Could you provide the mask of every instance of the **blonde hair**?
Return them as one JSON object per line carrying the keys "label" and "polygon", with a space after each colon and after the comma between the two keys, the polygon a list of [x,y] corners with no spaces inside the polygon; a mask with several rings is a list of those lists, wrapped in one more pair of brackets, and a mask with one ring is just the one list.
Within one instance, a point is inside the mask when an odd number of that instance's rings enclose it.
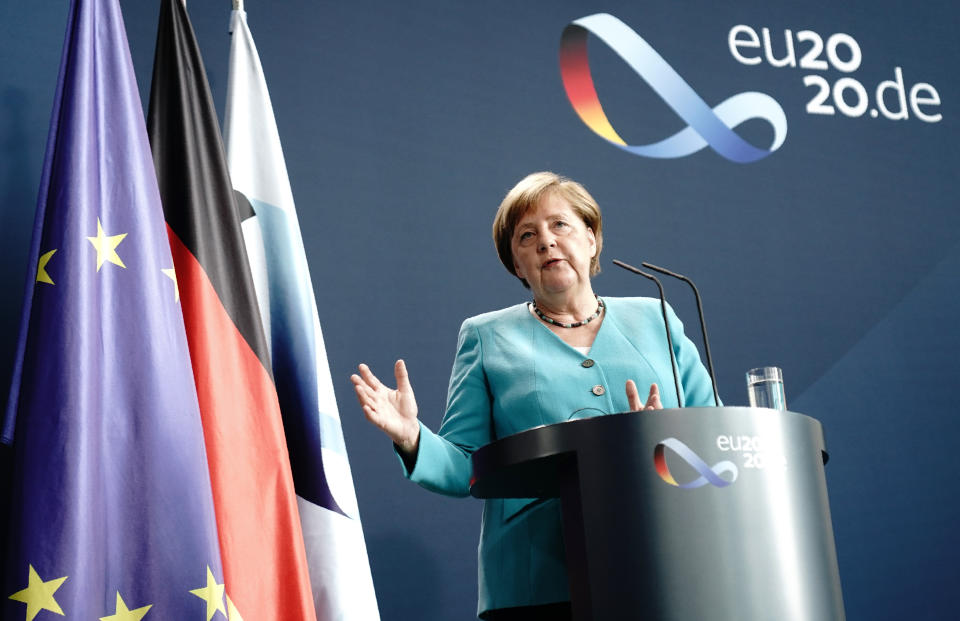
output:
{"label": "blonde hair", "polygon": [[[583,221],[585,225],[593,231],[596,241],[596,252],[591,261],[590,276],[600,273],[599,255],[602,249],[602,219],[599,207],[593,198],[582,185],[570,179],[554,173],[545,171],[530,174],[515,185],[505,196],[498,209],[493,222],[492,232],[494,241],[500,260],[510,273],[517,277],[512,249],[512,241],[514,230],[519,221],[545,197],[551,193],[563,198]],[[522,284],[529,289],[529,283],[521,277]]]}

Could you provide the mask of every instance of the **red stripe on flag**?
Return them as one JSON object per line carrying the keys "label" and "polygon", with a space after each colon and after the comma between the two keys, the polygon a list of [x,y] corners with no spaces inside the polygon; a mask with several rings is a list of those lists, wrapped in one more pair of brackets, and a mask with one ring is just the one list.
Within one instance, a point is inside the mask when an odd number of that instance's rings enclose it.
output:
{"label": "red stripe on flag", "polygon": [[265,368],[231,320],[200,263],[168,225],[168,233],[175,266],[198,395],[214,499],[227,594],[246,620],[314,620],[315,616],[300,523],[279,406],[274,385]]}

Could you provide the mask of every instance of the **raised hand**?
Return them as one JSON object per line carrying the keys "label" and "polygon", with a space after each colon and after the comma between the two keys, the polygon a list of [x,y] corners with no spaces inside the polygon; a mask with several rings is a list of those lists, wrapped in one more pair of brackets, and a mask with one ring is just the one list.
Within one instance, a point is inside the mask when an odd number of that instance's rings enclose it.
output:
{"label": "raised hand", "polygon": [[647,400],[645,405],[641,400],[637,386],[633,380],[627,380],[626,385],[626,394],[631,412],[632,411],[663,409],[657,384],[651,384]]}
{"label": "raised hand", "polygon": [[414,394],[403,359],[395,363],[394,371],[397,388],[392,389],[382,383],[372,372],[365,363],[358,366],[359,374],[350,375],[359,402],[368,420],[386,433],[404,454],[416,454],[419,442],[419,424],[417,418],[418,410]]}

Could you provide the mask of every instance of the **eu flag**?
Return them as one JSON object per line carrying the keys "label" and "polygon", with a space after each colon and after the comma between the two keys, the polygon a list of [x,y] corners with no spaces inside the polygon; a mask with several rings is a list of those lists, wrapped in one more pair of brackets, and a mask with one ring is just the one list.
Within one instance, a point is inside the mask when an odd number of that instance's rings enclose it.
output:
{"label": "eu flag", "polygon": [[210,483],[198,406],[173,265],[145,125],[118,0],[75,0],[71,5],[38,202],[13,385],[3,428],[3,440],[14,445],[9,551],[0,607],[2,619],[143,619],[210,619],[218,612],[226,619],[226,604]]}

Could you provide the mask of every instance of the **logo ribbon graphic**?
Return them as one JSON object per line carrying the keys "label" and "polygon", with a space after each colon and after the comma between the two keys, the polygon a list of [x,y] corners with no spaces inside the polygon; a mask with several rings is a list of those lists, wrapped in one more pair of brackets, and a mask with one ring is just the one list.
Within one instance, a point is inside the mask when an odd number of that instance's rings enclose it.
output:
{"label": "logo ribbon graphic", "polygon": [[[719,487],[725,487],[735,482],[738,476],[738,470],[735,464],[729,461],[721,461],[711,467],[682,442],[674,438],[668,438],[656,445],[654,453],[654,465],[660,477],[668,484],[685,489],[697,488],[709,484]],[[676,481],[668,469],[664,453],[664,448],[669,448],[683,459],[702,476],[682,485]],[[730,480],[722,479],[720,474],[731,473]]]}
{"label": "logo ribbon graphic", "polygon": [[[560,64],[562,80],[571,104],[584,123],[597,134],[619,148],[634,154],[654,158],[677,158],[692,154],[708,146],[727,159],[739,163],[749,163],[767,157],[781,146],[786,138],[787,123],[784,111],[774,99],[764,93],[744,92],[731,96],[712,109],[648,43],[627,25],[612,15],[601,13],[578,19],[567,26],[562,33],[560,48]],[[587,52],[587,33],[594,34],[623,59],[689,126],[658,143],[637,146],[629,145],[619,136],[604,113],[593,83]],[[773,127],[774,137],[769,149],[756,148],[732,130],[749,119],[766,120]]]}

